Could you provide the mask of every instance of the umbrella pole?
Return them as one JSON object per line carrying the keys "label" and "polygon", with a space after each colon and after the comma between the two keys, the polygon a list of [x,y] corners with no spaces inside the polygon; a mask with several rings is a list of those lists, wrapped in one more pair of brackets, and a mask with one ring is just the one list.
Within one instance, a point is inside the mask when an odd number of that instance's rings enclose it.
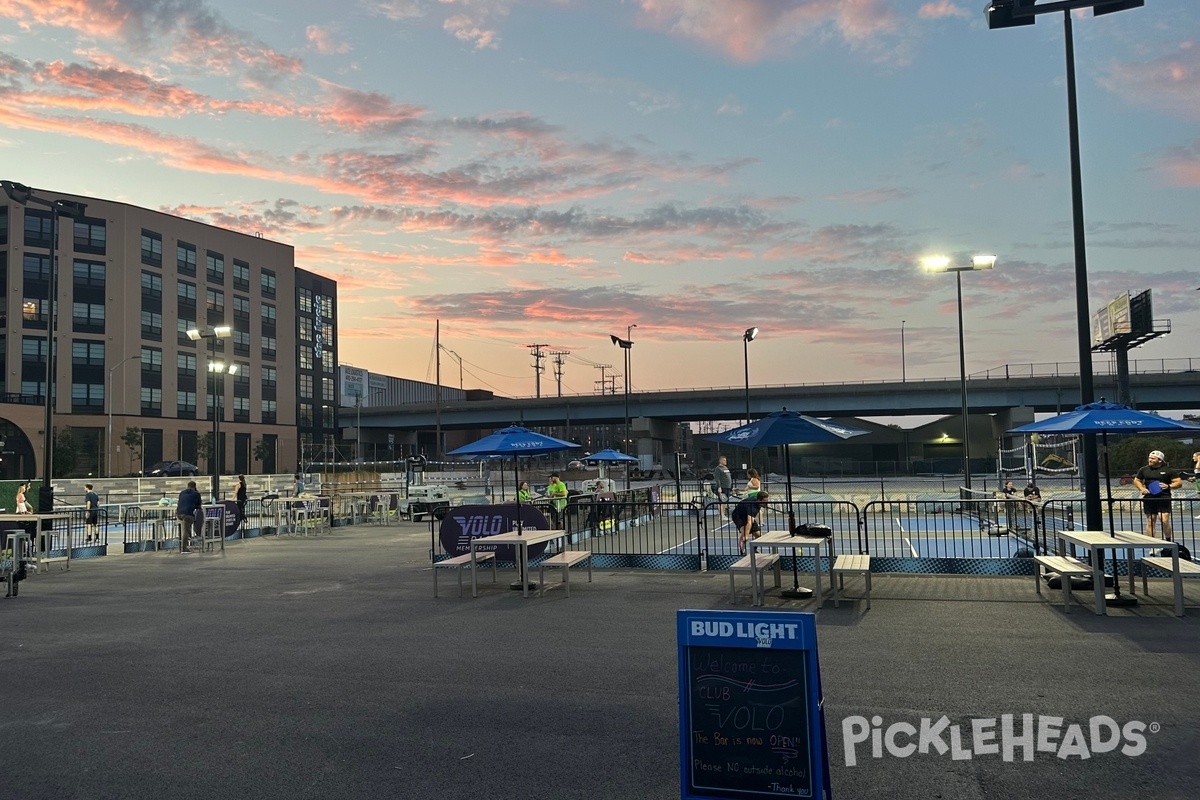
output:
{"label": "umbrella pole", "polygon": [[[793,548],[792,555],[792,567],[794,584],[792,590],[780,590],[781,597],[792,599],[806,599],[812,597],[814,591],[799,586],[798,571],[798,552]],[[784,445],[785,459],[787,510],[789,533],[794,532],[796,528],[795,516],[793,512],[790,461],[787,452],[788,445]],[[815,557],[820,558],[819,550]]]}
{"label": "umbrella pole", "polygon": [[[1105,600],[1106,604],[1118,607],[1129,607],[1136,606],[1138,602],[1137,598],[1133,596],[1122,596],[1118,571],[1119,557],[1114,549],[1113,568],[1113,594],[1107,594]],[[1111,473],[1106,430],[1102,434],[1107,504],[1110,536],[1115,537],[1115,523],[1113,517],[1113,500],[1111,490]],[[1102,560],[1101,565],[1101,574],[1104,575],[1103,550],[1101,550],[1099,556]]]}
{"label": "umbrella pole", "polygon": [[[516,507],[517,525],[517,536],[523,536],[523,528],[522,509],[520,495],[519,464],[519,457],[514,455],[514,472]],[[536,584],[528,580],[528,576],[524,572],[524,562],[518,562],[519,579],[511,584],[510,588],[514,590],[524,590],[527,585],[529,589],[537,589]],[[514,555],[517,549],[514,545]]]}

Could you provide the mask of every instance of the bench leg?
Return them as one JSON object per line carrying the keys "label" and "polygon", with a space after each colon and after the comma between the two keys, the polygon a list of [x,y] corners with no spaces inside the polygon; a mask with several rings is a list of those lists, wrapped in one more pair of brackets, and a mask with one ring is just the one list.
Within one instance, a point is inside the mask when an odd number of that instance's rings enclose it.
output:
{"label": "bench leg", "polygon": [[1034,576],[1036,594],[1041,595],[1041,587],[1042,567],[1041,563],[1035,561],[1033,564],[1034,568],[1033,574]]}
{"label": "bench leg", "polygon": [[1148,596],[1148,583],[1147,568],[1145,563],[1139,560],[1139,568],[1143,585],[1143,594]]}
{"label": "bench leg", "polygon": [[438,568],[435,562],[433,566],[434,595],[435,598],[438,598]]}
{"label": "bench leg", "polygon": [[570,566],[566,564],[562,564],[563,578],[563,583],[565,591],[565,596],[569,598],[570,590],[569,575]]}
{"label": "bench leg", "polygon": [[1070,576],[1066,575],[1060,575],[1060,579],[1063,587],[1064,605],[1064,609],[1065,613],[1070,613],[1071,589],[1071,585]]}
{"label": "bench leg", "polygon": [[589,556],[587,561],[588,565],[588,582],[591,583],[593,575],[593,557]]}
{"label": "bench leg", "polygon": [[736,605],[735,571],[730,570],[730,597],[731,605]]}
{"label": "bench leg", "polygon": [[781,588],[782,584],[781,571],[781,560],[775,562],[774,569],[774,588]]}
{"label": "bench leg", "polygon": [[840,607],[840,599],[841,593],[844,589],[844,574],[839,572],[837,575],[837,581],[835,585],[833,597],[836,609]]}
{"label": "bench leg", "polygon": [[864,574],[865,580],[867,596],[867,609],[869,610],[871,607],[872,576],[869,570]]}
{"label": "bench leg", "polygon": [[544,562],[539,565],[538,595],[538,596],[543,598],[544,594],[545,581],[544,574]]}
{"label": "bench leg", "polygon": [[490,559],[493,575],[493,583],[497,583],[498,579],[497,566],[497,559],[494,557]]}

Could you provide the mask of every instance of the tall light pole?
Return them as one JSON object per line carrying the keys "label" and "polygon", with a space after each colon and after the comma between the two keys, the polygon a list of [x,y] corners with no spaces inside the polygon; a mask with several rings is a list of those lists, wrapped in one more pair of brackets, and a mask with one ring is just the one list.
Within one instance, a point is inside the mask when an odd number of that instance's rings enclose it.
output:
{"label": "tall light pole", "polygon": [[46,353],[43,456],[42,462],[43,478],[39,492],[38,513],[53,513],[54,508],[53,467],[53,420],[56,377],[56,355],[57,302],[59,261],[57,255],[59,247],[59,218],[64,217],[75,219],[84,216],[86,204],[62,199],[50,200],[37,196],[34,189],[25,185],[9,181],[0,181],[0,186],[11,200],[23,206],[32,202],[51,209],[51,232],[49,252],[50,270],[48,283]]}
{"label": "tall light pole", "polygon": [[[1090,328],[1085,240],[1073,36],[1071,13],[1074,9],[1091,7],[1095,16],[1144,6],[1144,0],[1062,0],[1037,6],[1034,0],[993,0],[985,6],[984,12],[989,29],[1034,25],[1037,15],[1062,11],[1064,21],[1073,229],[1075,264],[1075,286],[1081,405],[1093,402],[1095,398],[1091,357]],[[1102,530],[1103,523],[1099,484],[1098,457],[1095,434],[1083,434],[1083,444],[1085,511],[1087,530]]]}
{"label": "tall light pole", "polygon": [[[215,503],[219,498],[219,481],[222,462],[222,451],[220,445],[220,420],[223,407],[224,383],[223,374],[237,374],[237,365],[216,360],[215,344],[217,338],[229,338],[232,333],[231,326],[214,326],[206,331],[191,329],[186,332],[191,341],[208,340],[209,346],[209,359],[207,367],[209,374],[209,388],[213,403],[213,439],[211,451],[211,497]],[[220,392],[215,388],[220,375]]]}
{"label": "tall light pole", "polygon": [[745,412],[746,424],[751,423],[750,400],[750,389],[748,365],[748,343],[754,340],[759,332],[759,328],[752,327],[745,330],[742,337],[744,353],[745,383]]}
{"label": "tall light pole", "polygon": [[[623,339],[615,335],[609,335],[613,344],[621,348],[624,356],[624,431],[623,452],[629,455],[634,455],[629,450],[630,427],[629,396],[630,389],[629,382],[629,376],[631,357],[631,349],[634,343],[630,338]],[[630,471],[626,467],[626,488],[629,489],[630,479]],[[627,338],[630,334],[632,327],[637,327],[632,325],[627,328]]]}
{"label": "tall light pole", "polygon": [[956,277],[958,313],[958,326],[962,425],[963,435],[962,441],[964,488],[971,489],[970,448],[970,440],[965,362],[965,347],[961,279],[961,272],[993,269],[996,261],[995,255],[977,255],[972,258],[970,266],[952,266],[949,258],[944,256],[933,256],[922,259],[922,267],[929,272],[953,272]]}
{"label": "tall light pole", "polygon": [[901,344],[902,366],[902,382],[906,382],[906,369],[905,346],[905,327],[906,321],[902,320],[900,332]]}
{"label": "tall light pole", "polygon": [[113,412],[112,383],[113,374],[115,370],[129,361],[141,357],[141,353],[126,357],[108,370],[108,378],[105,398],[108,405],[108,423],[106,445],[106,477],[112,477],[112,463]]}

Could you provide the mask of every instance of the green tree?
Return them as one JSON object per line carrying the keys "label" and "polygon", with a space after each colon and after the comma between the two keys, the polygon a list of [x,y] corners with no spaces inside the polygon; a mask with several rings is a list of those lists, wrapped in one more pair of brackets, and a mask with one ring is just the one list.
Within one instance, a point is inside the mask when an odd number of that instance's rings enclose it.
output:
{"label": "green tree", "polygon": [[261,439],[255,444],[253,454],[254,460],[264,462],[264,467],[273,455],[273,445],[265,439]]}
{"label": "green tree", "polygon": [[1162,436],[1135,435],[1123,438],[1120,442],[1112,443],[1110,436],[1109,457],[1110,473],[1114,475],[1132,474],[1147,463],[1148,453],[1153,450],[1161,450],[1166,457],[1166,463],[1171,470],[1189,471],[1192,463],[1191,456],[1194,448],[1182,442]]}
{"label": "green tree", "polygon": [[212,460],[214,456],[214,438],[213,433],[209,431],[197,438],[197,457],[208,460],[208,467],[211,472]]}
{"label": "green tree", "polygon": [[53,444],[53,467],[54,477],[65,477],[74,472],[77,467],[79,458],[79,445],[71,428],[64,426],[61,430],[55,430]]}
{"label": "green tree", "polygon": [[143,439],[143,433],[141,427],[128,427],[122,437],[122,441],[126,446],[130,453],[130,465],[136,459],[141,466]]}

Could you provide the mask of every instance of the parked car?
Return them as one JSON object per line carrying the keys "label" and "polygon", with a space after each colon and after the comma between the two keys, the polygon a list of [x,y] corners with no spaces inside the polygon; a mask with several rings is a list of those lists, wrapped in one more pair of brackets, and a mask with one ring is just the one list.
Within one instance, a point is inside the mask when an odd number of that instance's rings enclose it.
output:
{"label": "parked car", "polygon": [[581,461],[577,460],[571,460],[567,466],[567,470],[573,471],[586,470],[587,466]]}
{"label": "parked car", "polygon": [[199,468],[195,465],[185,461],[161,461],[154,464],[143,472],[145,477],[170,477],[195,476],[199,475]]}

